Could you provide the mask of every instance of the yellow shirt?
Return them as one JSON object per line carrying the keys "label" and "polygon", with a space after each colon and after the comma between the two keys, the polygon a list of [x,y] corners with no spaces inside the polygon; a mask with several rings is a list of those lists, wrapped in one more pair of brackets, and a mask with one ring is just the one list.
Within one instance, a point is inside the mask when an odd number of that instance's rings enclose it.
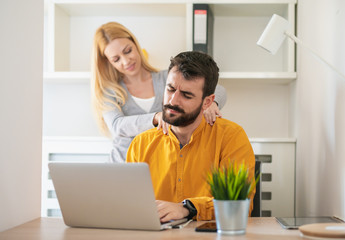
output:
{"label": "yellow shirt", "polygon": [[[235,123],[225,119],[218,118],[213,126],[208,125],[203,117],[201,123],[193,133],[189,143],[184,146],[180,150],[180,144],[178,140],[171,130],[169,130],[169,135],[164,135],[162,130],[153,129],[146,131],[134,138],[127,152],[127,162],[146,162],[149,166],[156,199],[173,202],[181,202],[185,199],[189,199],[193,203],[197,210],[197,220],[209,220],[214,219],[213,199],[209,190],[209,186],[206,181],[206,174],[210,171],[212,166],[221,166],[230,162],[245,163],[250,169],[250,176],[254,178],[255,162],[255,157],[249,140],[243,128]],[[252,209],[252,201],[254,194],[252,192],[250,212]]]}

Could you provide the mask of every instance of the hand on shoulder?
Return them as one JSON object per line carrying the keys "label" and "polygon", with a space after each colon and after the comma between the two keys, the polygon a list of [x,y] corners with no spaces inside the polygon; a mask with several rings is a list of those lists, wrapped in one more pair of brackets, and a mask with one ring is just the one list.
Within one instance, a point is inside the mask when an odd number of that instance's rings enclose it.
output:
{"label": "hand on shoulder", "polygon": [[169,127],[170,125],[163,120],[162,117],[162,112],[157,112],[154,116],[153,121],[153,125],[157,127],[157,131],[158,130],[162,128],[164,134],[167,135],[169,134]]}
{"label": "hand on shoulder", "polygon": [[204,115],[206,122],[212,126],[213,126],[214,122],[215,122],[217,117],[222,117],[222,115],[220,111],[216,102],[214,102],[205,110],[204,111]]}

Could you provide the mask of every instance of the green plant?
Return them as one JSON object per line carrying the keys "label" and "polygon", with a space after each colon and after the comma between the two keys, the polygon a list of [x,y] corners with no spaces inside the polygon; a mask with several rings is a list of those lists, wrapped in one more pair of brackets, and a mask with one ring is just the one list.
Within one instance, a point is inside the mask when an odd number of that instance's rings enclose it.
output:
{"label": "green plant", "polygon": [[249,179],[249,172],[247,168],[243,162],[238,168],[235,164],[230,164],[226,167],[213,168],[207,176],[207,183],[209,184],[211,193],[213,197],[217,200],[243,200],[247,199],[252,192],[260,178],[260,175],[257,173],[255,178]]}

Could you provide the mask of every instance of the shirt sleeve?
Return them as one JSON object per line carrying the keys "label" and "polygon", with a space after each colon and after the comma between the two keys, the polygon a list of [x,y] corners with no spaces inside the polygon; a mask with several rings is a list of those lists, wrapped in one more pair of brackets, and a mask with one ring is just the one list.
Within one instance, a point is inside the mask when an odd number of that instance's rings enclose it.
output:
{"label": "shirt sleeve", "polygon": [[[251,180],[254,176],[255,166],[255,157],[249,140],[244,130],[240,126],[232,133],[224,133],[224,138],[222,141],[222,146],[220,158],[220,166],[228,165],[233,163],[240,164],[243,162],[245,163],[249,170],[249,177]],[[188,198],[193,203],[197,210],[197,220],[210,220],[215,219],[214,212],[213,197],[202,196],[204,197]],[[251,200],[249,212],[249,217],[253,207],[253,199],[255,192],[255,187],[254,190],[249,197]]]}
{"label": "shirt sleeve", "polygon": [[119,136],[126,137],[134,137],[142,132],[154,127],[153,122],[153,118],[156,113],[152,113],[137,115],[125,116],[122,111],[114,107],[114,110],[105,112],[103,113],[103,117],[106,124],[110,132],[113,137]]}
{"label": "shirt sleeve", "polygon": [[[242,127],[238,127],[236,133],[226,141],[223,141],[221,161],[220,166],[231,164],[235,164],[239,165],[244,163],[248,169],[249,173],[249,179],[255,178],[255,157],[250,141]],[[253,200],[255,193],[255,187],[249,197],[250,198],[250,202],[249,217],[253,207]],[[226,136],[230,134],[225,134]],[[235,147],[228,147],[233,146]]]}
{"label": "shirt sleeve", "polygon": [[137,140],[137,138],[134,138],[129,147],[127,152],[126,161],[127,162],[129,163],[138,162],[138,160],[136,158],[137,155],[139,155],[136,148],[138,147]]}
{"label": "shirt sleeve", "polygon": [[197,213],[196,220],[201,221],[214,220],[215,218],[214,212],[213,197],[197,197],[195,198],[188,198],[193,204],[197,210]]}
{"label": "shirt sleeve", "polygon": [[215,100],[213,101],[217,102],[219,110],[220,108],[221,110],[224,106],[226,102],[227,98],[226,89],[222,86],[218,84],[216,87],[215,92]]}

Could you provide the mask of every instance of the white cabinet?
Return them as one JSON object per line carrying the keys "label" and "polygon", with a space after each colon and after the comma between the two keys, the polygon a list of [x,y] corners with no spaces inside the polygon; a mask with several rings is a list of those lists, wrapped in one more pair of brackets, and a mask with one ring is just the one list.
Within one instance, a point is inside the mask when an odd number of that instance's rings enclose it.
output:
{"label": "white cabinet", "polygon": [[[294,216],[295,208],[295,139],[250,139],[257,160],[261,161],[261,215],[264,217],[272,216],[289,217]],[[42,216],[58,217],[61,216],[60,208],[58,203],[52,182],[49,176],[48,163],[57,161],[72,162],[108,162],[108,155],[111,148],[111,140],[103,138],[90,138],[80,137],[78,138],[44,138],[43,145],[42,185],[42,205],[41,212]]]}
{"label": "white cabinet", "polygon": [[42,153],[42,180],[41,213],[41,217],[60,217],[61,213],[59,205],[51,178],[50,178],[48,166],[49,162],[109,162],[109,152],[111,148],[111,141],[105,138],[93,137],[84,138],[78,137],[73,138],[55,137],[54,138],[48,137],[43,138]]}
{"label": "white cabinet", "polygon": [[261,160],[261,215],[264,217],[276,216],[281,217],[291,217],[295,216],[295,165],[296,139],[251,139],[251,143],[257,160]]}
{"label": "white cabinet", "polygon": [[45,72],[44,76],[46,81],[61,81],[65,83],[69,81],[89,81],[92,41],[94,32],[101,24],[111,21],[118,21],[130,29],[138,39],[142,47],[146,49],[149,54],[149,60],[152,65],[160,69],[164,69],[168,67],[170,57],[182,51],[192,50],[193,12],[193,3],[209,3],[214,16],[213,56],[220,67],[220,76],[224,79],[263,79],[272,82],[284,83],[292,81],[296,78],[294,59],[294,45],[292,41],[286,40],[283,46],[274,57],[269,54],[256,45],[257,41],[270,18],[275,13],[289,19],[293,32],[295,23],[295,8],[296,0],[220,0],[216,1],[168,0],[135,1],[121,0],[106,0],[101,1],[85,0],[47,0],[46,13],[46,29]]}

